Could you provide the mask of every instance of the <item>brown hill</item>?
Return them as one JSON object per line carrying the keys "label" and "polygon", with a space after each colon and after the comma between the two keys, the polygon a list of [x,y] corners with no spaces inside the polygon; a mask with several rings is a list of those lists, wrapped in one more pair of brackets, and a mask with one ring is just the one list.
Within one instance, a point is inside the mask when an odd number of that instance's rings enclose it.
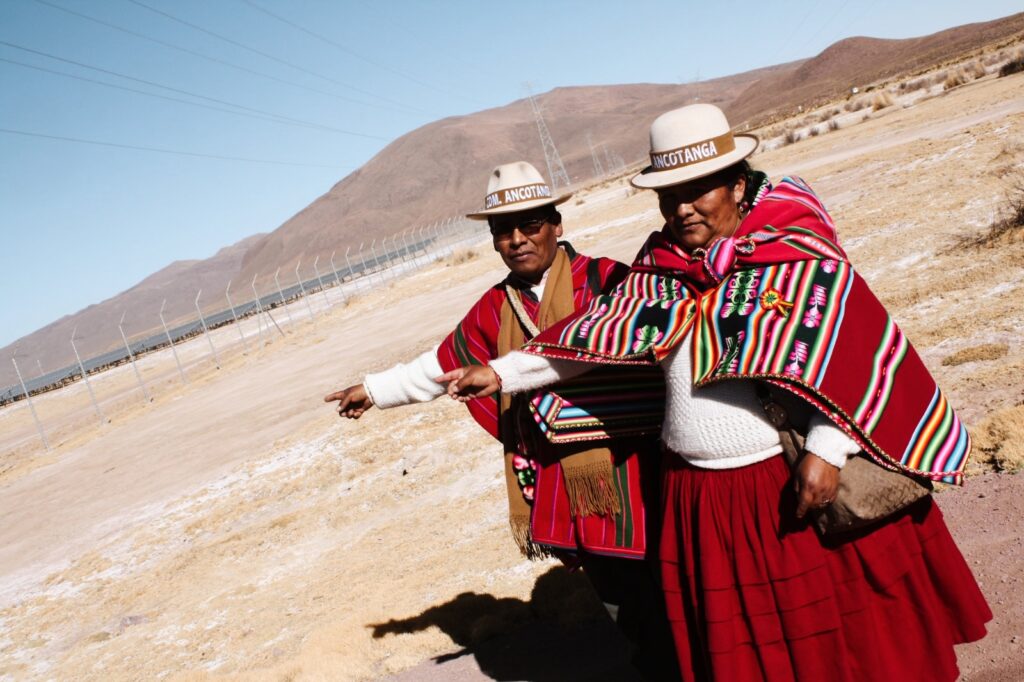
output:
{"label": "brown hill", "polygon": [[[406,229],[458,215],[479,206],[489,170],[498,163],[523,158],[546,170],[532,110],[526,99],[502,107],[436,121],[400,137],[270,234],[254,236],[222,251],[209,260],[172,264],[124,293],[57,321],[14,343],[41,360],[48,371],[73,362],[68,338],[74,325],[80,326],[82,356],[98,354],[120,343],[116,324],[123,310],[129,309],[128,329],[136,334],[160,329],[157,313],[162,298],[168,298],[168,318],[190,315],[196,288],[221,293],[229,277],[245,283],[257,274],[265,288],[278,266],[289,273],[301,257],[307,269],[317,253],[325,260],[332,251],[358,247],[363,240],[386,237]],[[748,124],[846,93],[851,87],[931,67],[991,44],[1007,41],[1024,34],[1024,12],[1000,20],[958,27],[923,37],[900,40],[852,38],[837,42],[813,58],[692,84],[639,84],[558,88],[536,97],[573,183],[588,182],[594,174],[588,138],[635,166],[646,158],[648,124],[661,112],[696,100],[719,104],[735,124]],[[11,365],[0,363],[0,389],[16,382]],[[10,357],[11,346],[0,350],[1,356]]]}
{"label": "brown hill", "polygon": [[921,37],[905,39],[882,39],[863,37],[852,37],[836,42],[816,56],[801,63],[797,68],[768,75],[751,86],[736,99],[734,109],[737,120],[746,120],[755,124],[774,115],[791,113],[799,104],[806,107],[825,102],[849,92],[851,88],[927,69],[956,58],[984,46],[1017,38],[1024,32],[1024,12],[997,20],[964,25]]}
{"label": "brown hill", "polygon": [[[325,254],[376,238],[384,238],[409,228],[455,216],[477,208],[482,200],[488,172],[497,164],[524,158],[546,172],[546,166],[529,100],[520,100],[503,107],[437,121],[402,136],[252,248],[246,256],[241,278],[270,276],[278,266],[289,272],[302,255]],[[646,153],[646,127],[661,112],[699,99],[728,107],[735,95],[760,79],[793,69],[797,62],[694,84],[678,85],[641,84],[558,88],[536,98],[572,182],[592,180],[594,172],[588,138],[629,162],[638,162]]]}

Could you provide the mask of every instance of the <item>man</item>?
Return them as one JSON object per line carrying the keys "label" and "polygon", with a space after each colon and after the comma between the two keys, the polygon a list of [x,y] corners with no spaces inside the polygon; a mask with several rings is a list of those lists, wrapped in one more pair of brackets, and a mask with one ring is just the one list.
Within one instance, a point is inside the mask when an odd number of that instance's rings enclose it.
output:
{"label": "man", "polygon": [[[657,651],[664,619],[660,597],[644,559],[648,549],[643,498],[658,494],[641,486],[655,483],[657,448],[649,441],[613,441],[606,447],[549,444],[532,424],[527,402],[498,394],[492,398],[466,403],[474,419],[504,446],[510,525],[521,552],[530,559],[554,554],[570,565],[581,565],[605,603],[619,605],[617,622],[634,642],[644,645],[637,664],[656,676],[675,659],[670,649]],[[356,419],[373,406],[384,408],[431,400],[445,393],[445,386],[434,380],[444,373],[471,363],[481,365],[519,347],[536,334],[585,306],[596,296],[620,283],[627,267],[611,259],[595,259],[576,253],[569,243],[558,241],[564,232],[556,206],[570,199],[571,193],[555,197],[539,172],[526,161],[496,167],[489,179],[484,209],[466,217],[488,221],[494,248],[510,272],[505,279],[488,289],[438,347],[381,373],[367,375],[363,382],[326,396],[325,401],[337,401],[339,415]]]}

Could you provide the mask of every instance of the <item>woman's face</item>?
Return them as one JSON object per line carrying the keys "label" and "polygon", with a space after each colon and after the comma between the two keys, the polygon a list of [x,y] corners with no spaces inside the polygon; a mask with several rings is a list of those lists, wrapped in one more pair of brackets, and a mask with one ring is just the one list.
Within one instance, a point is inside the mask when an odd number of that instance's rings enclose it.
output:
{"label": "woman's face", "polygon": [[740,221],[739,206],[746,187],[745,180],[742,176],[732,187],[717,174],[678,185],[658,189],[659,207],[674,240],[689,252],[697,248],[704,248],[718,238],[732,235]]}

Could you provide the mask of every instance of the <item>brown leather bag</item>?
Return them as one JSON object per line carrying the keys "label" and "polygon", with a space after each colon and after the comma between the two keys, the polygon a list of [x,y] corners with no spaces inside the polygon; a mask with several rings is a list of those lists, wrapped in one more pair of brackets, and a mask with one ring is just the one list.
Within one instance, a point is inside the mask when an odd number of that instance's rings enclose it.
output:
{"label": "brown leather bag", "polygon": [[[822,535],[831,535],[863,528],[880,521],[926,496],[932,491],[933,485],[928,479],[906,475],[883,467],[862,451],[850,457],[841,470],[838,490],[834,502],[826,508],[814,511],[812,522]],[[758,392],[769,421],[778,429],[784,455],[793,470],[805,454],[804,447],[807,421],[815,409],[795,396],[782,397],[773,393],[763,384],[759,384]],[[805,420],[795,419],[804,411]]]}

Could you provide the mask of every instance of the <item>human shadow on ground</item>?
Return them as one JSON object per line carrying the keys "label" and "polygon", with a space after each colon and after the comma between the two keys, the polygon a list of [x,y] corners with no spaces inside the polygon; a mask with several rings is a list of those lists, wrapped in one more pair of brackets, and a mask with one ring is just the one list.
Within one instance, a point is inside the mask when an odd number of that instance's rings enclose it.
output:
{"label": "human shadow on ground", "polygon": [[557,566],[537,578],[529,602],[514,598],[500,598],[487,594],[464,592],[445,603],[427,609],[416,616],[368,625],[374,638],[418,632],[435,626],[447,634],[461,650],[433,658],[437,666],[471,654],[483,673],[495,680],[529,680],[537,682],[572,680],[641,680],[629,662],[629,645],[619,632],[584,576]]}

